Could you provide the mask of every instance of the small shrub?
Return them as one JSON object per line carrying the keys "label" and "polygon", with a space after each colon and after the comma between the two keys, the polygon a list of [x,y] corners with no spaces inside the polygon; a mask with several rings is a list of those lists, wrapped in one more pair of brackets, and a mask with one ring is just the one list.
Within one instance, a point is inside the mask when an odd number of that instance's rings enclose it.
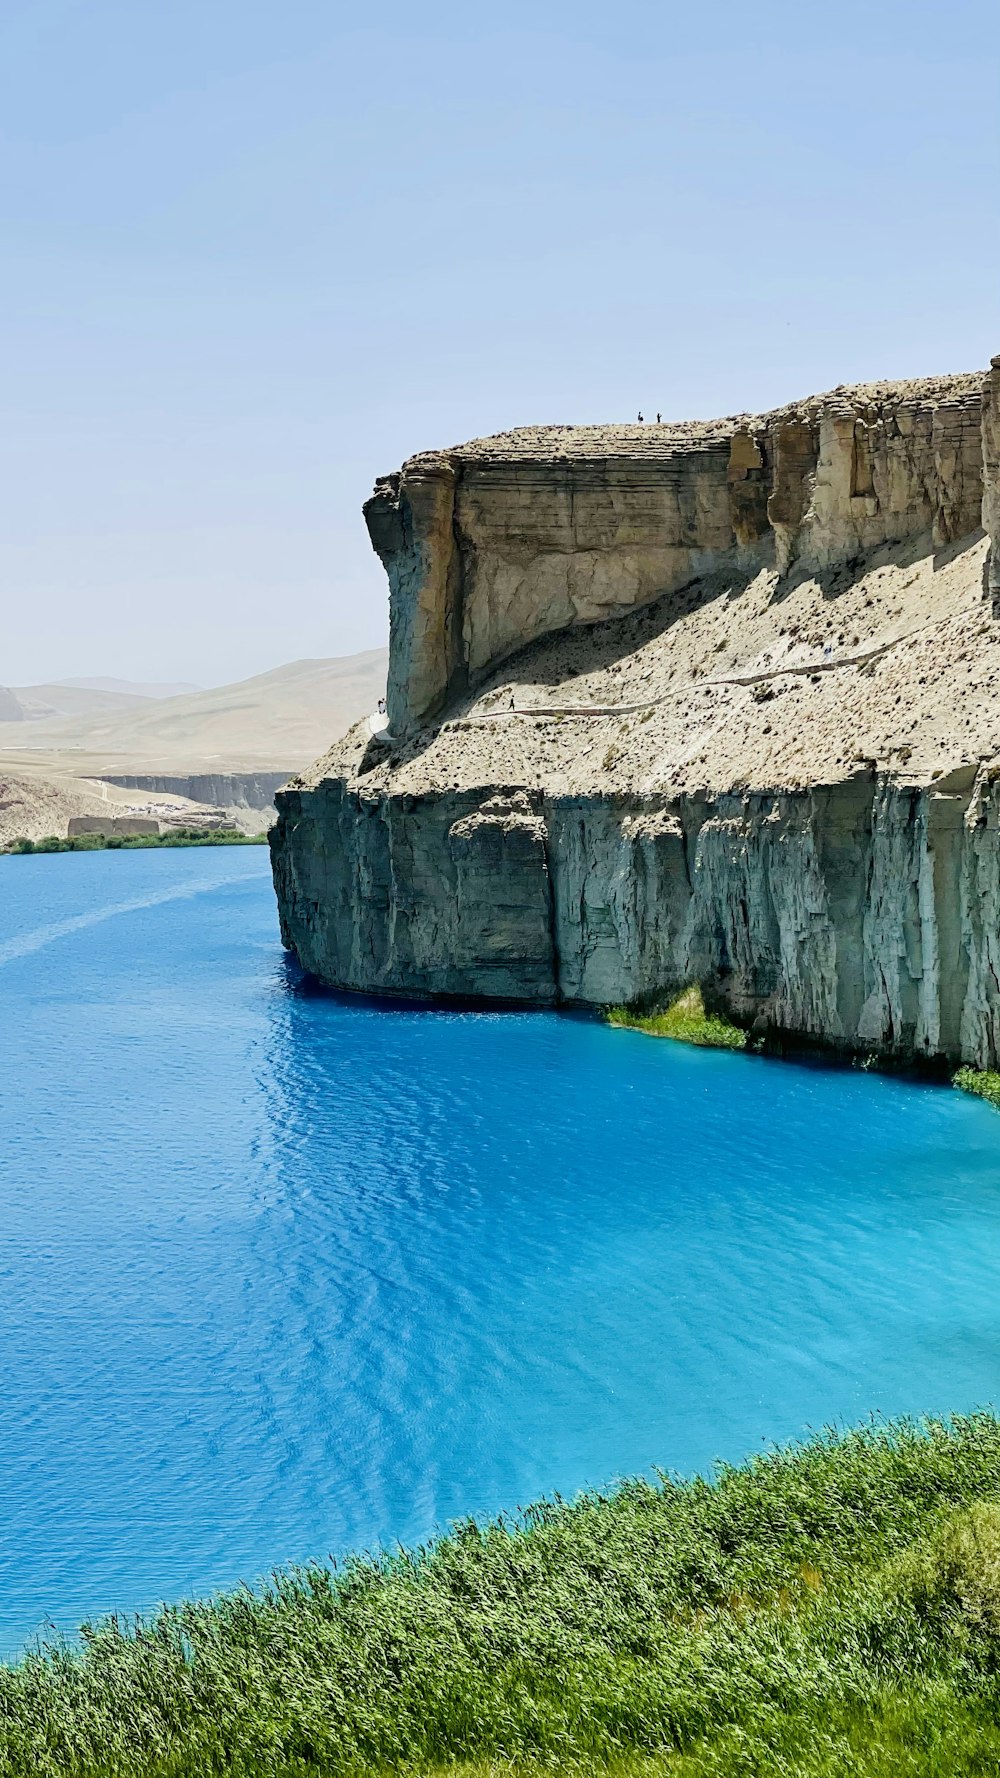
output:
{"label": "small shrub", "polygon": [[1000,1110],[1000,1072],[975,1070],[967,1067],[959,1070],[953,1077],[953,1084],[965,1092],[981,1097]]}
{"label": "small shrub", "polygon": [[946,1591],[958,1604],[967,1622],[992,1634],[1000,1633],[1000,1502],[980,1500],[946,1523],[933,1546],[941,1579]]}
{"label": "small shrub", "polygon": [[607,1016],[611,1024],[640,1030],[654,1036],[667,1037],[705,1047],[744,1049],[747,1043],[747,1033],[724,1019],[706,1012],[700,987],[694,984],[682,991],[664,1008],[647,1012],[620,1006],[609,1008]]}
{"label": "small shrub", "polygon": [[908,1595],[924,1619],[945,1615],[961,1619],[969,1629],[995,1637],[1000,1634],[1000,1502],[982,1499],[946,1519],[927,1542],[906,1553],[895,1566],[901,1592]]}

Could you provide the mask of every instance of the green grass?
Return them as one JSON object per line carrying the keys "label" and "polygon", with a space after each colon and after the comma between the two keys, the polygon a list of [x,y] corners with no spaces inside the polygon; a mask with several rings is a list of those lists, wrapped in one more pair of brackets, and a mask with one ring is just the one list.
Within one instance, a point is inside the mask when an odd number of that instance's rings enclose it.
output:
{"label": "green grass", "polygon": [[1000,1770],[1000,1422],[986,1414],[945,1423],[873,1425],[722,1471],[716,1481],[633,1480],[612,1493],[538,1504],[514,1521],[463,1524],[428,1548],[279,1575],[264,1589],[167,1609],[146,1623],[108,1622],[85,1630],[81,1647],[44,1650],[0,1673],[0,1778],[205,1778],[229,1772],[240,1778],[370,1778],[391,1773],[600,1773],[701,1778],[961,1775]]}
{"label": "green grass", "polygon": [[[598,1770],[610,1778],[974,1778],[995,1778],[1000,1768],[1000,1712],[995,1691],[987,1684],[975,1696],[959,1697],[949,1685],[940,1683],[885,1692],[865,1706],[824,1705],[816,1709],[797,1711],[751,1737],[738,1725],[686,1753],[620,1757],[596,1767],[590,1762],[567,1764],[560,1769],[566,1778],[584,1778]],[[551,1778],[553,1768],[538,1762],[509,1766],[491,1760],[438,1769],[465,1778]]]}
{"label": "green grass", "polygon": [[110,849],[141,849],[171,847],[267,844],[267,834],[247,835],[234,828],[209,829],[193,827],[178,827],[156,835],[108,836],[97,834],[83,834],[71,837],[49,836],[38,841],[22,838],[17,839],[4,849],[8,855],[25,855]]}
{"label": "green grass", "polygon": [[607,1018],[612,1025],[636,1029],[654,1036],[671,1038],[702,1046],[741,1050],[747,1046],[747,1032],[718,1017],[706,1013],[700,988],[692,985],[678,995],[666,1008],[645,1012],[622,1006],[608,1008]]}
{"label": "green grass", "polygon": [[993,1071],[982,1071],[964,1067],[954,1075],[952,1084],[967,1092],[981,1097],[1000,1110],[1000,1073]]}

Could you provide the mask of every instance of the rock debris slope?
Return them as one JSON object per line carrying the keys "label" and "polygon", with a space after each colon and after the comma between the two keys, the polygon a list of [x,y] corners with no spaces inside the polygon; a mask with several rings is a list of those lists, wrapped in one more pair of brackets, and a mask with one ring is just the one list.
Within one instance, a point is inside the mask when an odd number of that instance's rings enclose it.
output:
{"label": "rock debris slope", "polygon": [[847,388],[769,414],[680,426],[527,429],[414,459],[377,486],[365,515],[390,579],[389,740],[359,724],[313,769],[282,792],[271,846],[284,938],[307,970],[349,990],[592,1005],[659,998],[697,980],[711,1003],[753,1027],[854,1051],[998,1063],[1000,1044],[1000,357],[982,374]]}

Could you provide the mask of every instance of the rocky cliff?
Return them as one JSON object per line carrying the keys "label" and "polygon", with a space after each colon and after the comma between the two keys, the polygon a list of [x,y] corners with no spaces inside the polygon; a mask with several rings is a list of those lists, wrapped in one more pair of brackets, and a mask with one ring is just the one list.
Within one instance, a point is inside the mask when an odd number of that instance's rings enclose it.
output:
{"label": "rocky cliff", "polygon": [[531,429],[416,458],[378,485],[365,514],[390,582],[389,736],[358,726],[311,772],[280,793],[272,849],[284,938],[307,969],[331,984],[357,990],[592,1005],[657,998],[697,980],[709,1001],[755,1027],[876,1054],[942,1056],[993,1066],[1000,1057],[1000,629],[996,620],[1000,519],[1000,358],[988,374],[843,389],[775,412],[701,425]]}

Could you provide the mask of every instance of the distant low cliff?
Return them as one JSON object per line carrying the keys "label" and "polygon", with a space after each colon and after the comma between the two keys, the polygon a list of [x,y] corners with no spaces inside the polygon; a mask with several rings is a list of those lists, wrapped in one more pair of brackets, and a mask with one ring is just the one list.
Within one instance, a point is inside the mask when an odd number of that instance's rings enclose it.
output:
{"label": "distant low cliff", "polygon": [[358,726],[310,773],[280,793],[272,849],[284,938],[307,969],[331,984],[358,990],[580,1004],[656,999],[696,980],[709,1000],[743,1022],[848,1049],[902,1057],[939,1055],[994,1066],[1000,1056],[1000,596],[1000,358],[988,374],[841,389],[772,413],[700,425],[531,429],[416,458],[378,485],[365,513],[390,581],[389,738]]}
{"label": "distant low cliff", "polygon": [[173,774],[156,773],[122,774],[101,773],[103,780],[119,787],[182,797],[203,805],[227,808],[237,808],[265,812],[273,805],[275,791],[288,780],[289,772],[228,772]]}

